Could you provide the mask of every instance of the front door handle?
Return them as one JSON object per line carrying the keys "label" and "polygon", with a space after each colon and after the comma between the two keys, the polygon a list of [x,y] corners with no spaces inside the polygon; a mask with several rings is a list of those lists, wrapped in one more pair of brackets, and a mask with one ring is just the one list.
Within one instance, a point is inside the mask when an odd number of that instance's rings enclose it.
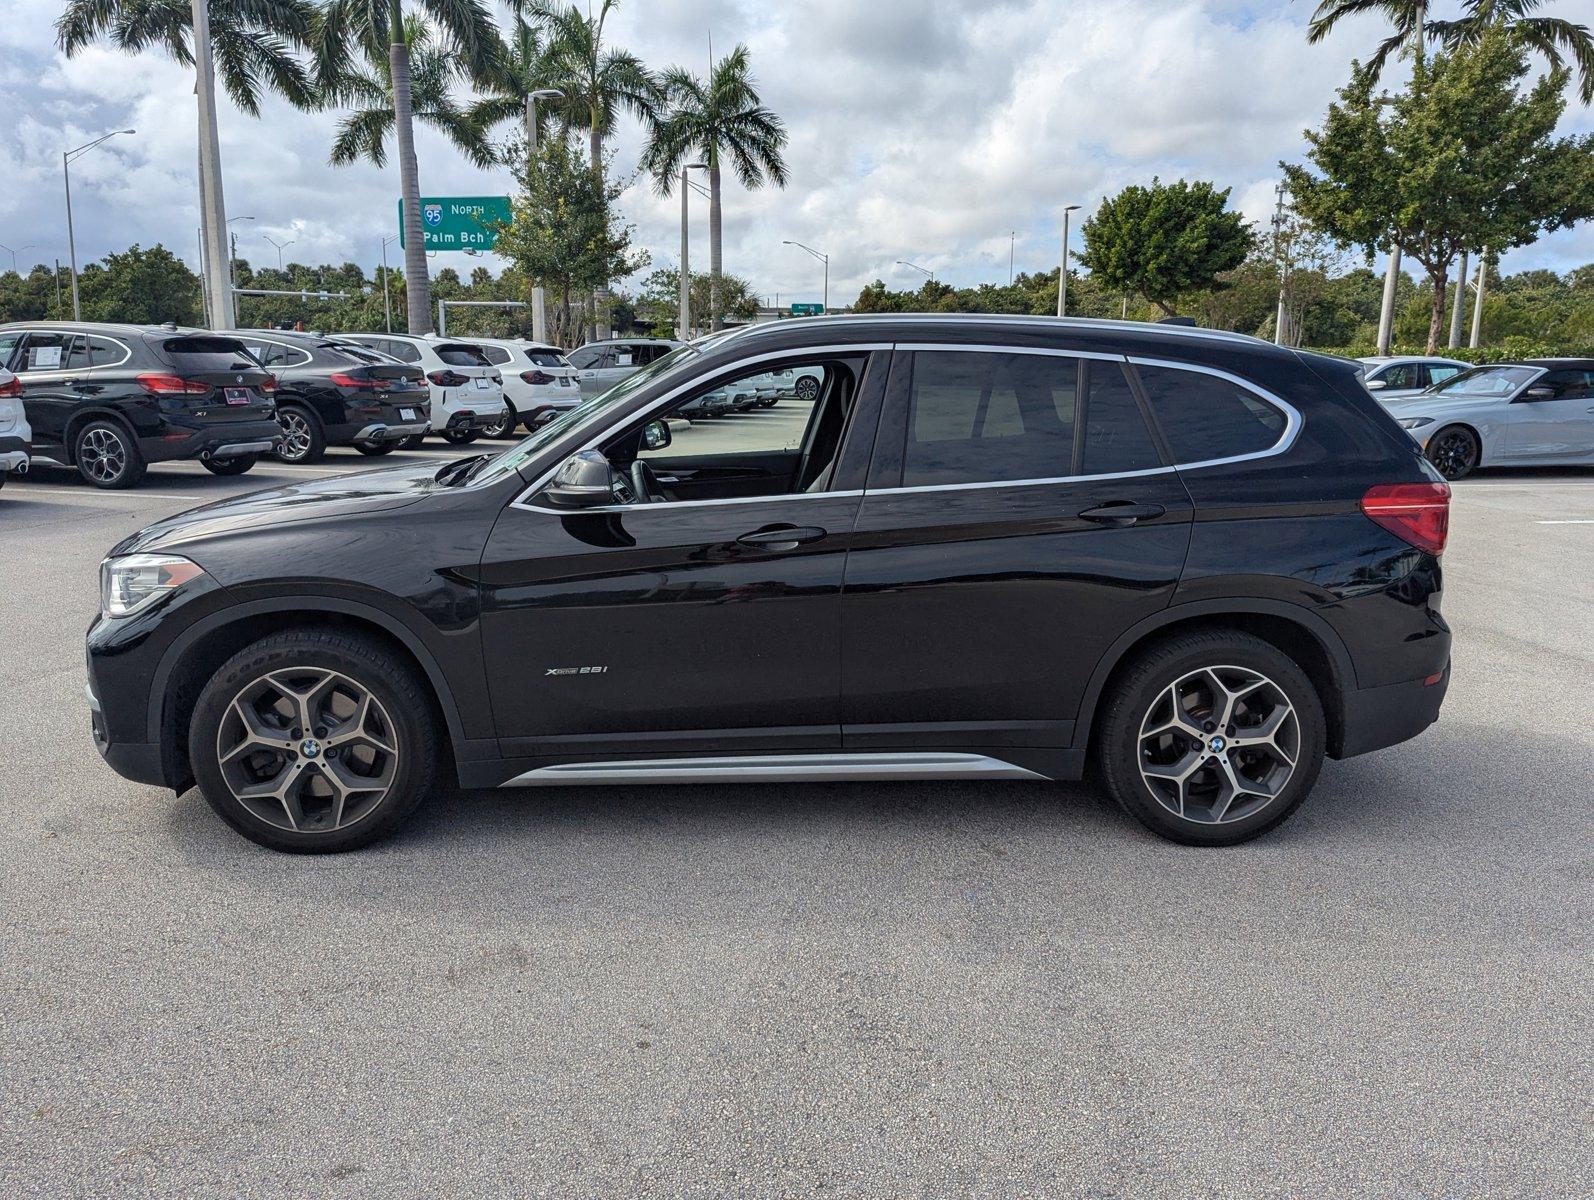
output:
{"label": "front door handle", "polygon": [[736,539],[739,544],[766,550],[784,551],[794,549],[799,545],[818,541],[827,535],[827,530],[817,527],[782,526],[756,530],[743,535]]}
{"label": "front door handle", "polygon": [[1167,513],[1165,507],[1158,504],[1146,504],[1124,501],[1114,501],[1081,511],[1078,516],[1083,519],[1111,527],[1128,527],[1141,520],[1154,519]]}

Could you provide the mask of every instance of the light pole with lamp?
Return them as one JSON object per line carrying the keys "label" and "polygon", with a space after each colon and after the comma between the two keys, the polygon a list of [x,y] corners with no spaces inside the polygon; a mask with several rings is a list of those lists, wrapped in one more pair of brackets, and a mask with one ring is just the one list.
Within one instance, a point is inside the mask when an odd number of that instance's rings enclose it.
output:
{"label": "light pole with lamp", "polygon": [[296,243],[296,239],[291,239],[287,241],[279,243],[268,235],[262,235],[267,242],[277,249],[279,260],[279,273],[284,270],[282,253],[285,247]]}
{"label": "light pole with lamp", "polygon": [[389,270],[386,253],[388,245],[398,240],[400,235],[396,234],[383,239],[381,248],[382,260],[383,288],[386,332],[392,333],[392,317],[388,278]]}
{"label": "light pole with lamp", "polygon": [[[237,256],[237,233],[229,231],[228,248],[229,252],[225,277],[231,305],[232,324],[228,328],[236,328],[239,318],[237,296],[233,293],[236,286],[235,277],[235,263]],[[256,219],[253,215],[229,218],[225,223],[227,227],[239,221],[252,221]]]}
{"label": "light pole with lamp", "polygon": [[17,256],[19,252],[34,248],[37,244],[28,244],[14,249],[0,242],[0,249],[10,253],[12,258],[12,272],[19,274],[18,263]]}
{"label": "light pole with lamp", "polygon": [[690,182],[688,172],[692,170],[706,170],[709,164],[702,162],[685,163],[681,169],[681,239],[678,299],[678,335],[680,342],[690,341],[690,280],[689,257],[689,229],[688,222]]}
{"label": "light pole with lamp", "polygon": [[927,280],[932,283],[934,282],[934,273],[916,264],[902,260],[897,260],[896,265],[907,267],[926,276]]}
{"label": "light pole with lamp", "polygon": [[[559,89],[545,88],[533,90],[526,96],[524,118],[528,149],[527,172],[536,169],[539,143],[537,105],[538,100],[562,100],[565,94]],[[538,279],[533,286],[532,307],[533,339],[541,343],[548,342],[544,287]]]}
{"label": "light pole with lamp", "polygon": [[1058,318],[1066,316],[1067,263],[1069,251],[1069,233],[1070,213],[1078,210],[1081,206],[1077,204],[1064,206],[1062,217],[1062,234],[1057,313]]}
{"label": "light pole with lamp", "polygon": [[125,134],[130,135],[136,132],[133,128],[111,132],[91,142],[63,153],[63,170],[68,228],[71,289],[73,308],[73,320],[81,321],[77,266],[75,252],[75,238],[71,203],[69,166],[71,161],[114,136]]}
{"label": "light pole with lamp", "polygon": [[817,259],[821,260],[824,266],[824,285],[822,307],[823,311],[828,313],[828,254],[822,253],[800,242],[789,240],[783,240],[783,245],[795,246],[805,251]]}

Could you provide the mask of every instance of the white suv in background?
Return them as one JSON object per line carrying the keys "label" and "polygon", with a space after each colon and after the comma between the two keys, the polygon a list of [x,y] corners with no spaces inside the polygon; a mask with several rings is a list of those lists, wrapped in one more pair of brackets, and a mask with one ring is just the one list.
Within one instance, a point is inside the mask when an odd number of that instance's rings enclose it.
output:
{"label": "white suv in background", "polygon": [[0,486],[11,472],[24,473],[29,469],[32,433],[24,412],[22,386],[16,375],[0,366]]}
{"label": "white suv in background", "polygon": [[502,372],[503,388],[509,410],[500,427],[490,427],[482,431],[489,437],[513,435],[520,424],[529,431],[578,404],[582,398],[582,390],[576,379],[576,370],[557,347],[548,344],[516,339],[472,338],[471,344],[479,346],[488,360]]}
{"label": "white suv in background", "polygon": [[337,335],[337,339],[362,345],[424,370],[430,389],[430,431],[457,445],[471,441],[488,428],[501,424],[506,412],[501,373],[477,346],[467,341],[414,335],[353,333]]}

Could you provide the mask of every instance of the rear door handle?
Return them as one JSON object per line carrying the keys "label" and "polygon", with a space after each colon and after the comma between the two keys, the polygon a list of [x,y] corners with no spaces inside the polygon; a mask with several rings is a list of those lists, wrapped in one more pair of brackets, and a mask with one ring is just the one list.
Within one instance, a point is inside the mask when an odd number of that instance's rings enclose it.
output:
{"label": "rear door handle", "polygon": [[1167,513],[1165,507],[1158,504],[1146,504],[1123,501],[1115,501],[1081,511],[1078,516],[1083,519],[1113,527],[1126,527],[1144,519],[1154,519]]}
{"label": "rear door handle", "polygon": [[815,542],[828,535],[824,528],[787,526],[756,530],[740,536],[736,541],[741,545],[769,550],[791,550],[802,544]]}

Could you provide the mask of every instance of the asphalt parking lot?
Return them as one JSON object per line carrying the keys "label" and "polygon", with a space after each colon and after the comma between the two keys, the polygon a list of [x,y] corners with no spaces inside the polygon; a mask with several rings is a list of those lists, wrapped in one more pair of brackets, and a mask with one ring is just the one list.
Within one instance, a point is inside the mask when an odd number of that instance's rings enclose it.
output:
{"label": "asphalt parking lot", "polygon": [[0,490],[0,539],[7,583],[0,605],[0,915],[0,1195],[498,1196],[1051,1196],[1566,1196],[1587,1193],[1594,1166],[1590,1129],[1591,861],[1594,819],[1594,472],[1500,472],[1457,485],[1445,604],[1457,636],[1454,679],[1441,723],[1412,743],[1326,768],[1308,807],[1277,833],[1237,849],[1201,851],[1159,842],[1083,785],[968,783],[549,790],[441,795],[398,840],[353,856],[275,856],[232,835],[194,791],[180,797],[120,780],[94,754],[83,699],[82,633],[96,605],[98,559],[120,537],[168,513],[254,487],[376,465],[339,450],[321,464],[218,480],[191,464],[156,468],[139,491],[101,494],[45,468]]}

